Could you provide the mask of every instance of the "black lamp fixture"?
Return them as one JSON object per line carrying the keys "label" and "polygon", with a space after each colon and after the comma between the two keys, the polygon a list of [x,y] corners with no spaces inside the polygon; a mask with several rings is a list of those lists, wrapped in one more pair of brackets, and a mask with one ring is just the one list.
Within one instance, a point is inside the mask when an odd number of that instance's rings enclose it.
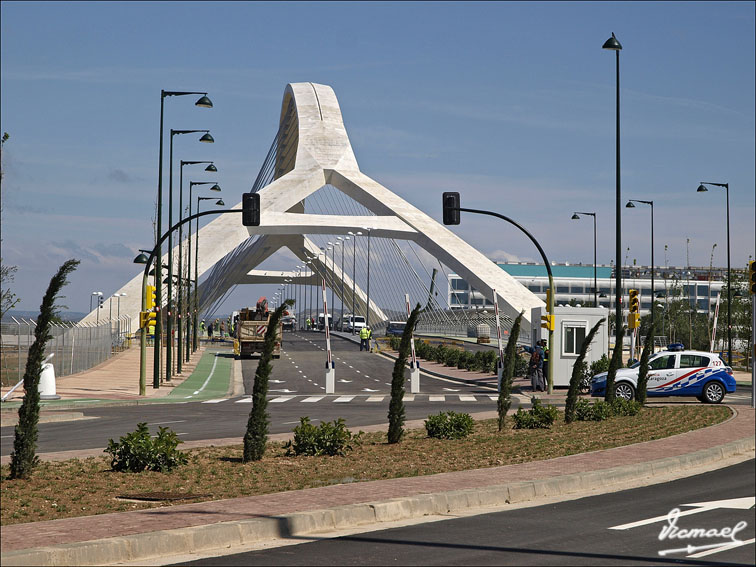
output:
{"label": "black lamp fixture", "polygon": [[195,106],[201,107],[204,108],[212,108],[213,104],[206,94],[199,99],[195,102]]}
{"label": "black lamp fixture", "polygon": [[218,199],[215,204],[218,206],[225,206],[225,204],[223,200],[222,199]]}
{"label": "black lamp fixture", "polygon": [[147,264],[148,260],[148,256],[145,253],[141,252],[133,261],[133,263],[142,264]]}

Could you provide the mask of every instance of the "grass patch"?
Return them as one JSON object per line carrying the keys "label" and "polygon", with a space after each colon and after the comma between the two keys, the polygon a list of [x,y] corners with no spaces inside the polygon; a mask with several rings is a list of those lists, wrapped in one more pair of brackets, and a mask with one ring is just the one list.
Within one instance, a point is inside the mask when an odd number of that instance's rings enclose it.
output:
{"label": "grass patch", "polygon": [[125,502],[117,497],[137,493],[199,494],[205,497],[191,501],[215,500],[362,481],[418,476],[541,460],[657,439],[719,423],[730,417],[731,411],[725,406],[691,405],[644,408],[638,415],[619,417],[601,422],[575,422],[566,426],[560,416],[550,429],[497,431],[497,419],[476,422],[472,433],[466,439],[446,440],[428,438],[424,428],[409,430],[401,443],[388,446],[385,433],[366,433],[359,444],[345,457],[288,457],[283,443],[271,443],[263,460],[241,464],[242,446],[200,448],[188,451],[188,464],[166,474],[150,471],[139,473],[111,472],[107,456],[39,464],[30,480],[8,480],[9,466],[2,466],[0,488],[0,524],[5,525],[172,505],[170,501],[156,502]]}

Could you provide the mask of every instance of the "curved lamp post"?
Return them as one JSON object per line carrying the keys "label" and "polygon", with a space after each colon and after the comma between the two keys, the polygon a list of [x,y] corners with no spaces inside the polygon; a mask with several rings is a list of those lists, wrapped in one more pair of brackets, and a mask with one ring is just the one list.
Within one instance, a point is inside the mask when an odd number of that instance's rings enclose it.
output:
{"label": "curved lamp post", "polygon": [[[194,287],[195,285],[194,294],[194,306],[195,330],[197,326],[198,312],[198,260],[199,238],[199,220],[197,219],[195,242],[195,264]],[[197,196],[197,213],[200,213],[200,202],[204,200],[211,200],[216,198],[214,197],[207,197]],[[225,204],[222,199],[218,199],[215,203],[216,206],[224,206]],[[197,185],[204,182],[198,182]],[[220,187],[216,190],[220,191]]]}
{"label": "curved lamp post", "polygon": [[597,299],[598,299],[597,282],[597,243],[596,220],[596,213],[590,212],[575,212],[571,218],[573,220],[579,220],[581,215],[587,215],[593,217],[594,232],[594,260],[593,264],[594,270],[594,308],[599,306]]}
{"label": "curved lamp post", "polygon": [[[157,213],[157,227],[155,243],[158,246],[162,231],[162,183],[163,175],[164,105],[165,98],[170,96],[203,95],[195,102],[195,106],[212,109],[213,105],[206,92],[192,91],[161,91],[159,142],[159,161],[158,184]],[[159,382],[160,370],[160,343],[162,331],[162,319],[160,311],[160,306],[162,302],[162,289],[161,282],[162,278],[160,262],[158,262],[157,273],[155,280],[156,296],[158,307],[156,318],[154,346],[154,370]],[[158,257],[162,259],[162,246],[159,246],[158,251]]]}
{"label": "curved lamp post", "polygon": [[361,236],[363,232],[358,232],[354,233],[350,231],[348,233],[353,239],[353,273],[352,280],[353,278],[352,301],[352,316],[353,320],[352,329],[352,334],[355,335],[355,321],[354,317],[356,316],[355,292],[356,278],[356,244],[357,236]]}
{"label": "curved lamp post", "polygon": [[731,313],[731,269],[730,246],[730,225],[729,202],[729,183],[701,182],[696,192],[708,192],[707,185],[725,188],[726,192],[727,237],[727,278],[728,300],[727,321],[728,333],[728,366],[732,367],[732,336]]}
{"label": "curved lamp post", "polygon": [[[646,204],[650,206],[651,214],[651,296],[652,300],[651,313],[651,332],[653,333],[654,329],[655,317],[654,309],[656,292],[655,287],[655,281],[654,242],[654,206],[653,201],[639,200],[630,199],[626,205],[626,208],[635,208],[634,203]],[[653,336],[652,338],[652,350],[653,348]]]}
{"label": "curved lamp post", "polygon": [[615,301],[615,336],[619,337],[619,330],[623,324],[622,311],[621,253],[621,194],[620,171],[620,74],[619,57],[622,47],[613,32],[612,36],[603,44],[602,48],[616,53],[616,250],[615,273],[616,296]]}

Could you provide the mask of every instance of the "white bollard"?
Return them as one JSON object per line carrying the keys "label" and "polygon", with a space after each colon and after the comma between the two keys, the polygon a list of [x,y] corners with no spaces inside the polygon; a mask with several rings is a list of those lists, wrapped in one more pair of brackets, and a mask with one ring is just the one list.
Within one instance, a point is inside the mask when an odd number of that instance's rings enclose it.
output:
{"label": "white bollard", "polygon": [[332,361],[331,364],[326,367],[325,384],[326,382],[326,394],[335,394],[335,369]]}
{"label": "white bollard", "polygon": [[420,393],[420,377],[419,362],[414,365],[411,362],[410,367],[410,390],[412,394],[416,394]]}
{"label": "white bollard", "polygon": [[40,400],[55,400],[60,399],[60,396],[56,394],[56,390],[54,366],[47,362],[55,355],[52,353],[43,361],[41,374],[38,386],[38,390],[40,395]]}

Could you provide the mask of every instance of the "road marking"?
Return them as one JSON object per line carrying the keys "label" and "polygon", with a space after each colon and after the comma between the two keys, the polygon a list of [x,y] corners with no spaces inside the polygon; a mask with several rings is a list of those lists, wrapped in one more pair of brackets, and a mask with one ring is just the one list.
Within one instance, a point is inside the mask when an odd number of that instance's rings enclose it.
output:
{"label": "road marking", "polygon": [[168,421],[162,422],[148,423],[148,427],[150,425],[161,425],[177,423],[181,423],[187,421],[185,420],[177,420],[175,421]]}
{"label": "road marking", "polygon": [[[282,403],[290,400],[295,398],[297,396],[281,396],[268,400],[272,403]],[[293,423],[299,423],[297,422],[290,422]]]}
{"label": "road marking", "polygon": [[367,402],[381,402],[386,397],[384,396],[371,396],[366,399]]}
{"label": "road marking", "polygon": [[342,396],[334,400],[334,403],[342,403],[349,402],[355,398],[355,396]]}
{"label": "road marking", "polygon": [[[682,506],[689,506],[694,508],[681,512],[677,509],[677,517],[680,517],[716,509],[724,508],[729,509],[749,509],[755,506],[756,501],[756,497],[746,497],[741,498],[686,504],[682,504]],[[614,526],[607,529],[620,530],[626,530],[645,525],[668,520],[670,513],[646,519],[635,522]]]}
{"label": "road marking", "polygon": [[200,392],[206,387],[213,375],[216,368],[216,366],[218,358],[218,354],[216,353],[214,357],[214,360],[212,368],[210,373],[207,378],[203,384],[197,391],[193,392],[193,395],[197,395]]}
{"label": "road marking", "polygon": [[321,400],[326,396],[312,396],[305,399],[301,400],[301,402],[306,403],[313,403]]}
{"label": "road marking", "polygon": [[251,396],[250,397],[246,397],[235,401],[235,403],[252,403],[253,399]]}
{"label": "road marking", "polygon": [[429,402],[444,402],[445,400],[445,396],[441,395],[442,396],[429,396]]}
{"label": "road marking", "polygon": [[470,401],[473,402],[477,401],[475,397],[476,396],[468,395],[459,395],[459,400],[462,402]]}
{"label": "road marking", "polygon": [[690,555],[686,557],[693,558],[697,558],[727,550],[745,545],[752,544],[756,541],[755,537],[750,539],[745,541],[737,541],[729,542],[725,543],[718,547]]}
{"label": "road marking", "polygon": [[409,402],[416,400],[414,395],[405,395],[403,398],[404,401]]}

